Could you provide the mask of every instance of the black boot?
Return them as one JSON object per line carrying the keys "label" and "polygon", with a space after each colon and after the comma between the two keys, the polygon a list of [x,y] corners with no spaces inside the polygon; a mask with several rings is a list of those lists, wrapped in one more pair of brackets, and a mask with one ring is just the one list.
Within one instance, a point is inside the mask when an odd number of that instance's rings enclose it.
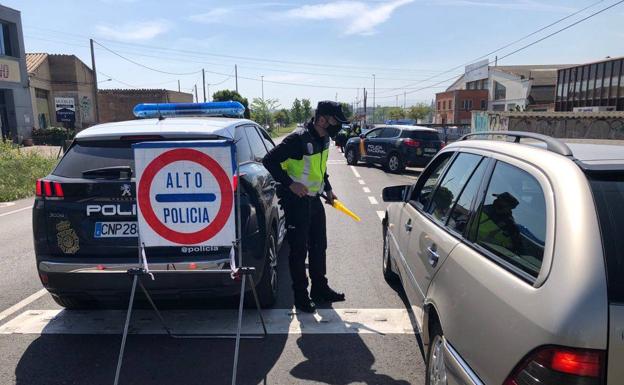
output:
{"label": "black boot", "polygon": [[319,303],[328,302],[338,302],[345,301],[345,297],[344,293],[339,293],[333,290],[329,286],[325,286],[324,288],[319,289],[313,287],[311,291],[311,296],[312,300]]}
{"label": "black boot", "polygon": [[295,295],[295,302],[294,302],[296,309],[306,313],[313,313],[316,311],[316,307],[315,303],[310,299],[306,291],[305,295]]}

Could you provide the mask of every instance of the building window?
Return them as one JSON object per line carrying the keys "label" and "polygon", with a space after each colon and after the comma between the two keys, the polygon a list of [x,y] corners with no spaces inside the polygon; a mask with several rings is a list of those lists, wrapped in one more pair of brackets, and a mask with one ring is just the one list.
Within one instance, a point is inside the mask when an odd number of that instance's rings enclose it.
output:
{"label": "building window", "polygon": [[449,110],[452,110],[453,108],[453,104],[452,100],[449,100],[448,107]]}
{"label": "building window", "polygon": [[9,29],[9,25],[5,23],[0,23],[0,55],[13,56],[13,52],[12,51],[10,42],[11,42]]}
{"label": "building window", "polygon": [[504,111],[505,109],[505,105],[503,104],[496,104],[492,106],[493,111]]}
{"label": "building window", "polygon": [[611,79],[613,66],[613,62],[610,61],[605,63],[605,70],[603,79],[602,98],[604,102],[603,102],[604,105],[608,105],[609,93],[611,85]]}
{"label": "building window", "polygon": [[441,103],[439,100],[437,103],[437,108],[439,112],[441,109]]}
{"label": "building window", "polygon": [[511,103],[507,105],[507,110],[510,111],[515,111],[516,109],[516,105],[515,103]]}
{"label": "building window", "polygon": [[495,81],[494,86],[494,100],[502,100],[506,99],[506,87],[500,83]]}
{"label": "building window", "polygon": [[622,70],[620,66],[621,65],[621,61],[616,61],[614,62],[613,63],[613,69],[612,73],[611,80],[610,99],[613,101],[609,104],[613,106],[616,102],[615,98],[616,100],[618,93],[618,83],[620,74]]}
{"label": "building window", "polygon": [[619,98],[620,98],[624,99],[624,60],[620,61],[620,67],[621,69],[620,73],[619,90]]}
{"label": "building window", "polygon": [[556,92],[556,102],[560,102],[562,100],[563,80],[563,71],[558,71],[557,87]]}
{"label": "building window", "polygon": [[604,76],[604,63],[598,63],[597,66],[596,77],[596,81],[594,97],[595,100],[594,105],[600,105],[600,100],[602,96],[602,92]]}
{"label": "building window", "polygon": [[487,108],[487,101],[483,99],[481,101],[481,110],[486,110]]}
{"label": "building window", "polygon": [[472,100],[468,99],[470,100],[463,100],[463,109],[466,111],[471,111],[472,109]]}
{"label": "building window", "polygon": [[584,66],[582,70],[582,77],[581,86],[580,93],[581,91],[580,99],[584,101],[587,99],[587,91],[589,72],[589,68],[588,66]]}
{"label": "building window", "polygon": [[445,99],[442,103],[443,109],[444,110],[446,110],[446,101]]}

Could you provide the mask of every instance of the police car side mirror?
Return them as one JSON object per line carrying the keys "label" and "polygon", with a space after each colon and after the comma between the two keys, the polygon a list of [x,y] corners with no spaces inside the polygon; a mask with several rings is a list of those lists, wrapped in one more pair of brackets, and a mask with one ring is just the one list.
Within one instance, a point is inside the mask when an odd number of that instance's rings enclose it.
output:
{"label": "police car side mirror", "polygon": [[365,136],[364,134],[360,134],[359,136],[362,140],[363,138],[364,140]]}
{"label": "police car side mirror", "polygon": [[405,200],[405,196],[410,187],[409,185],[401,185],[399,186],[393,186],[384,188],[382,192],[382,197],[384,202],[402,202]]}

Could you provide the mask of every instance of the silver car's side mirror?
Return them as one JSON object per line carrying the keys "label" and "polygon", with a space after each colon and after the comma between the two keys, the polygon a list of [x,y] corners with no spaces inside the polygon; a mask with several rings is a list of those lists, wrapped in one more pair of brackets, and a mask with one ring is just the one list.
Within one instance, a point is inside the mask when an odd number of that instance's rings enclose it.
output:
{"label": "silver car's side mirror", "polygon": [[393,186],[384,188],[382,192],[382,197],[384,202],[401,202],[405,201],[407,191],[409,191],[410,185],[401,185],[399,186]]}

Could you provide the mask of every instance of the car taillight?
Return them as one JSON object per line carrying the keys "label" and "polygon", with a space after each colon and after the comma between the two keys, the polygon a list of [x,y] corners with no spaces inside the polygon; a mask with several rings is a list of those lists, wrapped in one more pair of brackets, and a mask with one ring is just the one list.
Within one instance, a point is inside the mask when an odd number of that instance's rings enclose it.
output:
{"label": "car taillight", "polygon": [[559,347],[543,347],[532,353],[512,372],[503,385],[596,385],[603,385],[605,363],[605,352],[600,350],[578,349]]}
{"label": "car taillight", "polygon": [[238,177],[239,176],[235,175],[233,177],[233,182],[232,187],[233,185],[233,191],[236,191],[238,186]]}
{"label": "car taillight", "polygon": [[64,192],[61,183],[57,182],[50,181],[42,179],[38,179],[36,182],[36,197],[47,197],[64,198]]}
{"label": "car taillight", "polygon": [[421,142],[417,140],[411,139],[405,139],[404,142],[404,144],[410,147],[419,147],[421,146]]}

